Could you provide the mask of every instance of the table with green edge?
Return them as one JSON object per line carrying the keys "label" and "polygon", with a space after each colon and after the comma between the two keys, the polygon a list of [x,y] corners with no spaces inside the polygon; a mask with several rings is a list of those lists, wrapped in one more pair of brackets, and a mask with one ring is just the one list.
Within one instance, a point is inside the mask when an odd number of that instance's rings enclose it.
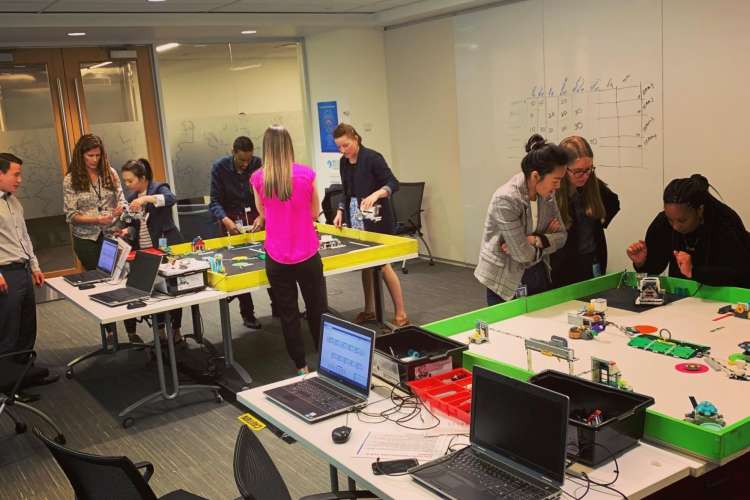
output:
{"label": "table with green edge", "polygon": [[[610,325],[595,340],[568,340],[578,359],[574,364],[574,373],[590,378],[591,356],[615,361],[626,380],[636,392],[651,395],[657,402],[647,410],[644,439],[663,445],[721,466],[750,449],[750,382],[729,379],[725,373],[711,369],[705,373],[682,373],[674,366],[687,360],[629,347],[630,336]],[[567,373],[568,364],[532,352],[532,371],[527,370],[527,357],[521,337],[549,340],[552,334],[568,338],[567,312],[581,308],[584,303],[576,299],[594,296],[619,287],[634,287],[635,273],[614,273],[605,276],[423,325],[427,330],[466,342],[478,319],[488,322],[491,328],[489,344],[470,345],[463,358],[464,368],[480,365],[525,381],[535,373],[549,368]],[[750,339],[750,320],[733,317],[719,319],[718,309],[725,304],[750,301],[750,289],[702,286],[692,281],[661,277],[662,286],[669,292],[687,296],[672,303],[638,312],[609,307],[606,319],[622,326],[648,325],[668,329],[674,339],[710,346],[712,355],[725,363],[730,355],[741,350],[736,344]],[[709,400],[718,407],[728,424],[719,431],[684,422],[685,413],[692,410],[688,397],[693,395],[698,401]],[[699,357],[689,362],[704,363]]]}

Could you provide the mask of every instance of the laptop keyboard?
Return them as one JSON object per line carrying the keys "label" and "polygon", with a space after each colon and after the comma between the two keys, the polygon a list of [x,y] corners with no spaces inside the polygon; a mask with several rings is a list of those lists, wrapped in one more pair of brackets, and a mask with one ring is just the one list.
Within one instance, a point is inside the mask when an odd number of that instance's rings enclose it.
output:
{"label": "laptop keyboard", "polygon": [[124,288],[114,290],[97,294],[97,297],[106,302],[119,302],[131,299],[136,299],[144,297],[146,293],[139,290]]}
{"label": "laptop keyboard", "polygon": [[499,497],[506,497],[521,500],[543,499],[553,493],[536,486],[486,461],[470,450],[466,450],[451,457],[450,466],[466,475],[473,477],[477,483]]}
{"label": "laptop keyboard", "polygon": [[94,280],[107,278],[110,274],[106,274],[102,271],[98,270],[93,270],[89,271],[85,271],[75,276],[75,280],[80,282],[84,282]]}
{"label": "laptop keyboard", "polygon": [[298,398],[316,406],[324,413],[356,404],[359,400],[353,398],[341,391],[336,390],[323,383],[317,378],[313,378],[288,387],[288,391]]}

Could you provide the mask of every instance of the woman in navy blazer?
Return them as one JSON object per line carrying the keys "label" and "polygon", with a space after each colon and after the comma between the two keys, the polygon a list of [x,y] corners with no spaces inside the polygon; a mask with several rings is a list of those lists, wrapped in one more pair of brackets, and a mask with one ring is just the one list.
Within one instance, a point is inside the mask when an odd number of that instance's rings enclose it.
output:
{"label": "woman in navy blazer", "polygon": [[[362,145],[361,137],[351,125],[340,123],[333,132],[334,139],[342,155],[340,162],[340,173],[345,196],[343,201],[337,208],[334,224],[339,228],[345,221],[351,228],[393,235],[395,228],[395,219],[388,199],[392,193],[399,189],[399,183],[381,154]],[[394,304],[395,316],[393,324],[400,327],[409,323],[405,309],[402,289],[397,275],[388,263],[382,267],[383,278],[388,288]],[[359,313],[354,322],[361,323],[375,319],[373,275],[372,270],[364,270],[362,276],[365,299],[365,310]],[[379,206],[380,221],[374,221],[363,218],[362,211],[370,209],[375,206]]]}
{"label": "woman in navy blazer", "polygon": [[[158,246],[160,238],[166,238],[167,244],[172,245],[184,242],[182,237],[174,222],[171,208],[177,201],[168,184],[153,180],[153,173],[149,162],[145,159],[127,161],[121,169],[124,182],[129,192],[126,198],[128,202],[128,212],[132,214],[137,213],[143,214],[140,218],[134,217],[126,222],[129,227],[124,230],[133,248],[138,249],[154,248]],[[175,343],[179,343],[183,340],[180,331],[181,327],[182,309],[175,309],[170,312],[171,321]],[[130,336],[135,333],[136,325],[136,319],[125,320],[126,330]],[[163,341],[166,337],[164,330],[164,316],[159,314],[160,336]]]}

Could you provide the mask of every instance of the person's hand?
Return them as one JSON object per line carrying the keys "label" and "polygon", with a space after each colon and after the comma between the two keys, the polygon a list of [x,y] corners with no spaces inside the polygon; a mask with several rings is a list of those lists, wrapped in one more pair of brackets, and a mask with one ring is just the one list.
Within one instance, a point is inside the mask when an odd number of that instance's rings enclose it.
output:
{"label": "person's hand", "polygon": [[265,222],[264,217],[260,215],[256,217],[251,226],[250,231],[253,232],[259,231],[263,229]]}
{"label": "person's hand", "polygon": [[138,212],[142,210],[144,206],[147,202],[147,198],[144,196],[140,196],[142,197],[137,198],[130,202],[129,206],[129,210],[132,212]]}
{"label": "person's hand", "polygon": [[115,217],[118,217],[124,212],[125,208],[123,205],[118,205],[112,212]]}
{"label": "person's hand", "polygon": [[541,242],[540,238],[536,235],[531,234],[533,235],[527,235],[527,240],[529,244],[535,247],[541,247]]}
{"label": "person's hand", "polygon": [[127,237],[129,234],[129,229],[127,228],[124,228],[117,230],[115,233],[117,237],[123,238]]}
{"label": "person's hand", "polygon": [[343,221],[343,211],[338,209],[335,218],[334,216],[333,225],[336,227],[340,229],[342,227]]}
{"label": "person's hand", "polygon": [[360,205],[360,210],[364,211],[371,209],[376,202],[380,199],[378,192],[376,192],[363,199]]}
{"label": "person's hand", "polygon": [[239,230],[234,222],[229,217],[225,217],[222,221],[222,222],[228,233],[228,234],[233,235],[239,234]]}
{"label": "person's hand", "polygon": [[1,274],[0,276],[0,293],[5,294],[8,292],[8,287],[7,283],[5,279]]}
{"label": "person's hand", "polygon": [[645,264],[647,257],[647,247],[645,241],[639,240],[628,247],[626,251],[627,255],[633,263],[636,268],[641,267]]}
{"label": "person's hand", "polygon": [[509,251],[507,243],[502,243],[500,246],[500,250],[504,253],[509,254]]}
{"label": "person's hand", "polygon": [[99,225],[106,226],[110,225],[114,222],[115,218],[113,215],[100,215],[96,217],[97,221],[98,226]]}
{"label": "person's hand", "polygon": [[43,272],[39,271],[33,271],[32,274],[32,278],[35,285],[40,288],[44,285],[45,280]]}
{"label": "person's hand", "polygon": [[687,278],[692,279],[692,257],[689,253],[682,251],[674,251],[674,255],[678,266],[681,273]]}
{"label": "person's hand", "polygon": [[543,232],[548,233],[552,233],[560,231],[562,226],[561,226],[560,222],[557,218],[553,218],[549,223],[545,231]]}

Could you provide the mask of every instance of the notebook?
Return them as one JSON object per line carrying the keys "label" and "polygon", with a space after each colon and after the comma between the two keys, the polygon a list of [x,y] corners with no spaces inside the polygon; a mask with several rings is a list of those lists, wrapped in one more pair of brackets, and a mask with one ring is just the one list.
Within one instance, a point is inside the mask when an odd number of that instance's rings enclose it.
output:
{"label": "notebook", "polygon": [[307,422],[313,423],[365,405],[369,396],[375,334],[373,330],[342,320],[328,314],[322,315],[318,376],[264,391],[266,397]]}
{"label": "notebook", "polygon": [[105,292],[90,295],[91,299],[111,307],[122,305],[145,299],[150,297],[153,289],[159,266],[162,260],[161,256],[139,251],[130,266],[130,270],[125,287]]}
{"label": "notebook", "polygon": [[470,446],[452,454],[410,469],[412,478],[436,493],[450,499],[483,500],[498,498],[529,499],[550,499],[559,497],[564,479],[569,401],[567,396],[475,366],[473,373],[473,379],[470,434]]}
{"label": "notebook", "polygon": [[81,273],[73,274],[64,277],[65,281],[75,286],[106,281],[112,278],[118,259],[118,245],[117,241],[108,238],[104,238],[102,244],[96,270],[86,271]]}

